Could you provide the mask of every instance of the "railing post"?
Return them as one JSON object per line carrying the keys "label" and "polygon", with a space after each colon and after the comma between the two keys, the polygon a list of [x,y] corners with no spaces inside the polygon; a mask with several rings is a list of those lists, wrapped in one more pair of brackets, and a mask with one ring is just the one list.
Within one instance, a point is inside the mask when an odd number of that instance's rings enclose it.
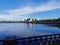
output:
{"label": "railing post", "polygon": [[18,45],[18,42],[15,37],[8,37],[3,41],[3,45]]}

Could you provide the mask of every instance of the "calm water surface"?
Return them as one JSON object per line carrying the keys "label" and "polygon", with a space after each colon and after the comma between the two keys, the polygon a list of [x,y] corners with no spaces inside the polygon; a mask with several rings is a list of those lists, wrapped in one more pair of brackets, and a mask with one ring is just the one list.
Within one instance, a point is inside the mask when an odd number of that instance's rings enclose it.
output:
{"label": "calm water surface", "polygon": [[22,37],[20,38],[25,37],[37,36],[41,35],[54,34],[60,33],[60,28],[52,26],[44,25],[46,24],[33,24],[21,23],[0,23],[0,39],[3,39],[8,36],[17,36],[17,38],[18,38]]}

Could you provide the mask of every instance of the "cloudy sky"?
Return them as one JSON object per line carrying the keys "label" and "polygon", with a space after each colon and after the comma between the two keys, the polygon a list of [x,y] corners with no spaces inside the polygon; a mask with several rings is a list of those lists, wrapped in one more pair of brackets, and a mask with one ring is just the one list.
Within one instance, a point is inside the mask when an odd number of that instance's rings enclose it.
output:
{"label": "cloudy sky", "polygon": [[44,19],[57,18],[59,18],[60,16],[60,0],[0,0],[0,20],[22,20],[26,18],[31,18]]}

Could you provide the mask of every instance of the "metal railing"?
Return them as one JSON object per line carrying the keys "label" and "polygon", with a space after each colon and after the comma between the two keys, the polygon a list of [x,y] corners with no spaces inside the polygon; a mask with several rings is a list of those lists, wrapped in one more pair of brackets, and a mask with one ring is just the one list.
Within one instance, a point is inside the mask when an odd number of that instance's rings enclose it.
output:
{"label": "metal railing", "polygon": [[60,45],[60,34],[51,34],[49,35],[37,36],[33,37],[21,38],[18,39],[14,38],[2,40],[0,40],[0,45]]}

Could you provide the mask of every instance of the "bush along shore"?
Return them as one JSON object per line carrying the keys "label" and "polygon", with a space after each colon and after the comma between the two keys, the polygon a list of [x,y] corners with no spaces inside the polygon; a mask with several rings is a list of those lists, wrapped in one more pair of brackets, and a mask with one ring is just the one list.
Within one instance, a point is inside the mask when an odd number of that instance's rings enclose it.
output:
{"label": "bush along shore", "polygon": [[56,18],[58,19],[49,19],[41,20],[37,20],[37,19],[30,22],[27,21],[23,23],[30,23],[34,24],[32,23],[41,24],[46,24],[51,25],[60,26],[60,18]]}

